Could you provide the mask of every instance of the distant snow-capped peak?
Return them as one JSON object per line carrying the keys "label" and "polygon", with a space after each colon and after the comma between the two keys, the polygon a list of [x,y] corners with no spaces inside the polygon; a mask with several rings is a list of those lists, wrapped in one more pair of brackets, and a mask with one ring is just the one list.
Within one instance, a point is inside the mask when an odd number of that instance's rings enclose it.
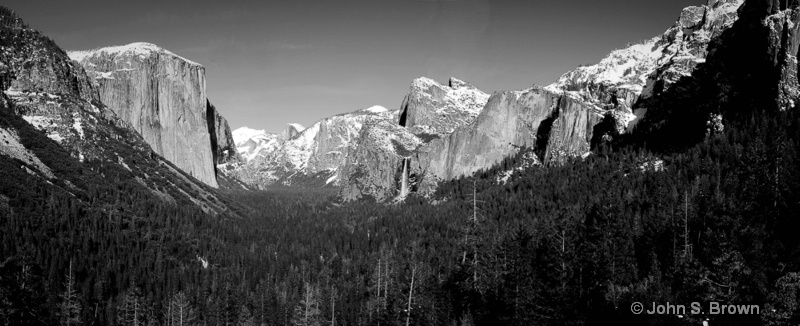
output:
{"label": "distant snow-capped peak", "polygon": [[263,154],[268,153],[276,149],[280,144],[278,135],[264,131],[266,130],[259,130],[246,127],[242,127],[233,131],[232,134],[237,151],[246,161],[250,161]]}
{"label": "distant snow-capped peak", "polygon": [[234,143],[238,146],[249,140],[254,137],[264,135],[268,135],[269,133],[262,129],[260,130],[251,128],[244,126],[232,131],[232,135],[234,139]]}

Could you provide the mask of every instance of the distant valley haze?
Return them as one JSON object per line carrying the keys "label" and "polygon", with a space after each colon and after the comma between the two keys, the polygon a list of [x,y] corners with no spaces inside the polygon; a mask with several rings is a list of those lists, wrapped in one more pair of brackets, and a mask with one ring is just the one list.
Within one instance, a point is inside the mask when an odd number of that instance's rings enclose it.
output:
{"label": "distant valley haze", "polygon": [[576,66],[597,62],[612,50],[660,34],[675,21],[682,8],[702,2],[689,0],[528,1],[510,0],[400,1],[328,0],[268,1],[84,1],[9,0],[3,4],[18,12],[30,24],[52,38],[64,49],[83,50],[135,42],[151,42],[205,66],[208,96],[235,129],[244,126],[278,133],[293,122],[307,126],[324,117],[378,105],[397,110],[414,77],[426,76],[444,83],[452,76],[466,81],[487,92],[504,89],[524,89],[534,84],[547,85]]}

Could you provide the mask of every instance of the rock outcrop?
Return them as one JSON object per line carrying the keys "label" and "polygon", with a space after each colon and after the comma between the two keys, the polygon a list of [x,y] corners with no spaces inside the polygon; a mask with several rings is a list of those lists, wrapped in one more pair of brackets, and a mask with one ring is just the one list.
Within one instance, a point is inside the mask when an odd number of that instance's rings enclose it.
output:
{"label": "rock outcrop", "polygon": [[103,48],[91,51],[74,51],[69,53],[70,57],[81,64],[92,78],[99,92],[99,98],[120,117],[136,129],[153,148],[157,152],[191,175],[213,187],[217,187],[213,150],[209,144],[205,67],[149,43],[134,43],[129,45]]}
{"label": "rock outcrop", "polygon": [[237,150],[230,127],[226,119],[217,111],[215,106],[209,101],[207,101],[207,120],[209,133],[211,144],[213,158],[215,165],[240,162],[241,158]]}
{"label": "rock outcrop", "polygon": [[483,107],[489,99],[489,95],[469,84],[456,78],[451,78],[447,87],[431,79],[422,77],[415,79],[412,83],[409,94],[405,97],[402,103],[398,120],[399,125],[407,127],[413,133],[427,138],[434,137],[440,137],[452,133],[456,128],[470,123],[477,117]]}
{"label": "rock outcrop", "polygon": [[296,123],[288,123],[285,130],[282,134],[281,137],[284,141],[293,139],[299,136],[301,132],[306,129],[301,125]]}

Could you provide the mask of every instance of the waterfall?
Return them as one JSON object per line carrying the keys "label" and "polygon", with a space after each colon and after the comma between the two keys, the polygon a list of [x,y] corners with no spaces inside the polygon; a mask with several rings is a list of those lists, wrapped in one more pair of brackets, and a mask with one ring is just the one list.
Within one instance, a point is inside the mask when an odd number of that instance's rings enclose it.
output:
{"label": "waterfall", "polygon": [[400,197],[402,198],[406,197],[409,191],[408,186],[408,158],[404,158],[403,161],[403,170],[402,175],[401,188]]}

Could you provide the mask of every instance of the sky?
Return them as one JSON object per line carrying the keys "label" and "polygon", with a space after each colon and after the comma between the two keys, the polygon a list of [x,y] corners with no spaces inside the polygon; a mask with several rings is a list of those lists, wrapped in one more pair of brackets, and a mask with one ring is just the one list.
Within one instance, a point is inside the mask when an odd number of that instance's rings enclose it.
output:
{"label": "sky", "polygon": [[399,107],[414,78],[425,76],[444,83],[452,76],[466,81],[488,93],[498,90],[525,89],[535,84],[545,86],[555,81],[562,74],[580,65],[596,63],[611,51],[661,34],[673,24],[684,7],[705,4],[703,0],[288,0],[227,1],[209,0],[72,0],[68,1],[4,0],[2,4],[14,10],[32,27],[41,31],[66,50],[83,50],[135,42],[151,42],[205,66],[208,96],[234,129],[244,126],[280,133],[291,122],[308,126],[324,117],[380,105],[394,110]]}

